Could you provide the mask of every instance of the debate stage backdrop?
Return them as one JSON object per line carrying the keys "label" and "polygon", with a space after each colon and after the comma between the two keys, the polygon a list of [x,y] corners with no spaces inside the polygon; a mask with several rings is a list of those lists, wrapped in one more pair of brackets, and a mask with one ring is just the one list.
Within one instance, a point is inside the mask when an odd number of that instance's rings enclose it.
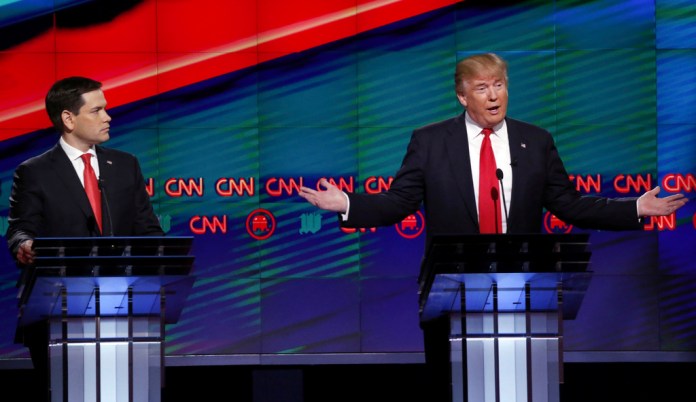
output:
{"label": "debate stage backdrop", "polygon": [[[634,197],[655,186],[662,186],[661,196],[683,192],[693,201],[670,217],[649,220],[641,232],[590,232],[593,278],[576,319],[565,323],[564,347],[567,352],[598,353],[600,361],[615,352],[640,352],[646,356],[686,356],[696,348],[696,176],[696,4],[687,0],[544,1],[350,0],[118,0],[0,0],[0,232],[6,249],[8,202],[14,168],[22,161],[53,146],[58,141],[43,110],[43,96],[57,78],[82,74],[103,81],[112,121],[111,140],[105,145],[130,152],[139,157],[155,209],[168,235],[194,237],[195,284],[178,323],[167,326],[166,356],[209,356],[225,358],[300,357],[315,361],[342,361],[377,356],[376,363],[422,355],[422,336],[418,325],[417,280],[426,223],[419,212],[395,226],[341,231],[333,214],[314,209],[297,195],[300,184],[314,187],[322,176],[348,190],[377,193],[384,190],[399,166],[413,128],[462,113],[452,88],[455,62],[473,53],[494,51],[510,63],[509,115],[545,127],[553,134],[572,179],[582,193]],[[16,269],[8,252],[0,253],[0,359],[28,358],[28,351],[13,343],[16,315]],[[582,232],[546,214],[543,225],[547,232]]]}

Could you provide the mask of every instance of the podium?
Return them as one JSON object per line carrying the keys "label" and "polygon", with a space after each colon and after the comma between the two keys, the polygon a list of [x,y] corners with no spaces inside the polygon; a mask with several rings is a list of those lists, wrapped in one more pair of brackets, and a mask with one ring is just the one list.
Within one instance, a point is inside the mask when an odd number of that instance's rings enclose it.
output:
{"label": "podium", "polygon": [[508,234],[498,235],[463,235],[434,236],[424,258],[420,279],[419,299],[421,320],[429,320],[444,315],[449,316],[450,326],[449,341],[453,402],[560,402],[559,386],[563,381],[563,320],[575,318],[591,278],[591,273],[587,271],[590,259],[588,234]]}
{"label": "podium", "polygon": [[190,275],[195,257],[189,255],[193,237],[147,237],[132,237],[38,238],[34,240],[35,264],[26,271],[19,293],[19,327],[44,320],[48,321],[48,352],[52,402],[79,402],[83,401],[116,402],[160,402],[164,377],[164,354],[165,324],[176,323],[195,279]]}

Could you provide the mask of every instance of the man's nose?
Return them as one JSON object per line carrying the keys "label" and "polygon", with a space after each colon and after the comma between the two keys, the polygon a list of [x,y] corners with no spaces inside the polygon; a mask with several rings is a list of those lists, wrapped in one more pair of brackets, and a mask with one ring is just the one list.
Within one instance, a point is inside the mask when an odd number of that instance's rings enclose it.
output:
{"label": "man's nose", "polygon": [[487,89],[488,93],[488,98],[491,100],[496,100],[497,98],[497,91],[495,90],[496,89],[491,87]]}

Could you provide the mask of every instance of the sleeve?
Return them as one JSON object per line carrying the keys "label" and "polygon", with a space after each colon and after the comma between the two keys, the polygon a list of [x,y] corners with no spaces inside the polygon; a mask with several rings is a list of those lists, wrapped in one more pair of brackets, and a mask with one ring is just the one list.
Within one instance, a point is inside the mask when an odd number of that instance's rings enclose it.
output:
{"label": "sleeve", "polygon": [[425,188],[423,172],[425,149],[418,129],[412,135],[400,168],[390,186],[388,191],[378,194],[348,193],[350,209],[350,213],[345,221],[340,222],[345,227],[367,227],[386,226],[398,223],[406,217],[418,210],[423,200]]}
{"label": "sleeve", "polygon": [[604,230],[621,230],[642,229],[642,224],[637,214],[637,198],[610,198],[597,196],[583,195],[575,189],[564,166],[552,137],[549,134],[546,146],[547,163],[546,168],[548,173],[543,198],[544,206],[555,215],[565,222],[572,224],[581,228]]}
{"label": "sleeve", "polygon": [[9,251],[15,259],[20,244],[25,241],[36,237],[39,229],[43,223],[42,213],[43,209],[43,198],[38,184],[38,180],[32,177],[32,171],[26,164],[20,164],[14,172],[13,183],[9,203],[9,210],[8,227],[6,235]]}

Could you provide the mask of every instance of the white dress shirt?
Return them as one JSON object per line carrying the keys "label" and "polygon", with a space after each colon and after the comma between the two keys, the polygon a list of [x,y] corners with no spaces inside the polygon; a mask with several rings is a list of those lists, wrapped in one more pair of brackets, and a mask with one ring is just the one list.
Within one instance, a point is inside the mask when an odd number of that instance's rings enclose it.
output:
{"label": "white dress shirt", "polygon": [[[507,228],[507,222],[506,211],[510,210],[512,184],[512,174],[511,159],[507,127],[504,119],[502,122],[492,128],[494,132],[490,135],[491,143],[497,167],[503,171],[503,189],[505,205],[501,202],[502,232],[506,234]],[[480,150],[484,136],[481,132],[484,127],[478,126],[470,117],[466,112],[465,119],[469,149],[471,169],[475,197],[478,213]]]}
{"label": "white dress shirt", "polygon": [[[68,144],[61,136],[59,142],[59,143],[71,162],[84,188],[84,163],[81,156],[84,152],[77,149]],[[91,165],[95,172],[97,179],[100,177],[99,166],[97,159],[96,152],[93,146],[87,152],[93,155],[90,159]]]}

